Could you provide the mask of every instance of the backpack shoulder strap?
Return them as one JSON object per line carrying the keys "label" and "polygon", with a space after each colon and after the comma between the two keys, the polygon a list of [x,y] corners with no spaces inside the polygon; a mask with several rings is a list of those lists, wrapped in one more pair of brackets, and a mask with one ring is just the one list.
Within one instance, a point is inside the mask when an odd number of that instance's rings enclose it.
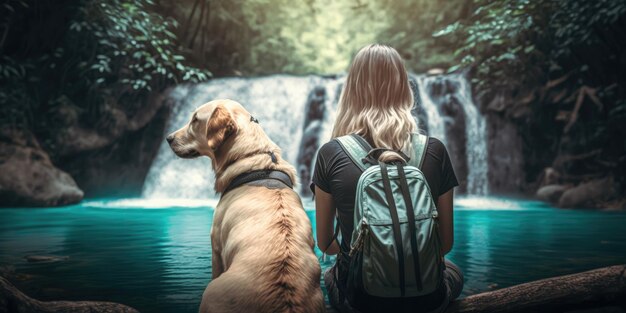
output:
{"label": "backpack shoulder strap", "polygon": [[362,161],[367,155],[368,152],[371,148],[367,142],[362,138],[356,134],[352,134],[334,138],[337,140],[341,147],[348,155],[352,161],[361,171],[364,171],[370,166]]}
{"label": "backpack shoulder strap", "polygon": [[429,137],[418,133],[411,133],[412,146],[413,154],[410,159],[409,164],[418,168],[421,170],[426,153],[428,142]]}

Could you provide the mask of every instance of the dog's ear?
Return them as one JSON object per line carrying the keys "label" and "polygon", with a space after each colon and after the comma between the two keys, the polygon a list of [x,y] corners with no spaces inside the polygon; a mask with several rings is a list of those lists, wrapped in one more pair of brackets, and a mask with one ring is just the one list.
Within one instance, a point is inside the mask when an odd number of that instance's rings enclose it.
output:
{"label": "dog's ear", "polygon": [[206,136],[209,148],[215,151],[223,144],[225,140],[237,131],[237,126],[230,112],[222,104],[218,104],[208,121],[207,120]]}

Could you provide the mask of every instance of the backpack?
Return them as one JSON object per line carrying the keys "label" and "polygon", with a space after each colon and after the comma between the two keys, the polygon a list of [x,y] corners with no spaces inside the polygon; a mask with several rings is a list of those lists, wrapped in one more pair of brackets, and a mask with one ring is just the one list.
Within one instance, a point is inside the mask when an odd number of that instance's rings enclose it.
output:
{"label": "backpack", "polygon": [[412,297],[426,295],[436,291],[442,282],[444,267],[438,230],[437,211],[428,183],[420,169],[425,155],[428,137],[414,132],[411,136],[413,153],[410,158],[400,151],[395,150],[409,162],[380,163],[374,155],[378,152],[392,151],[388,149],[372,149],[364,139],[354,134],[336,138],[342,148],[362,172],[357,183],[354,213],[354,229],[351,235],[350,246],[350,261],[344,293],[350,303],[355,303],[362,294],[379,297]]}

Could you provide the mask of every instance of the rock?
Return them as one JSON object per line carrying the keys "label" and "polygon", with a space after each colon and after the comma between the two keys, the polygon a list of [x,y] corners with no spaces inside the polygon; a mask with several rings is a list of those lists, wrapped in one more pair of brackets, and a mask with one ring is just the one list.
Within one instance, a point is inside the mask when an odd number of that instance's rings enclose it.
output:
{"label": "rock", "polygon": [[67,260],[69,259],[69,256],[64,256],[44,255],[31,255],[23,257],[29,262],[34,263],[46,263],[57,262]]}
{"label": "rock", "polygon": [[117,106],[111,105],[105,106],[100,113],[100,121],[94,125],[81,126],[78,122],[64,126],[64,130],[56,133],[52,139],[52,147],[44,145],[45,149],[55,148],[54,154],[64,157],[86,152],[98,150],[116,143],[124,135],[134,132],[143,128],[157,116],[162,107],[168,104],[166,97],[160,93],[155,93],[155,95],[148,97],[144,104],[132,113],[126,112],[122,109],[123,105],[119,104]]}
{"label": "rock", "polygon": [[0,206],[53,206],[70,204],[79,202],[83,197],[83,191],[79,189],[71,176],[55,167],[50,160],[49,156],[42,150],[37,141],[31,133],[26,131],[6,128],[0,131],[0,177]]}
{"label": "rock", "polygon": [[539,186],[544,187],[542,186],[558,184],[561,178],[561,176],[558,171],[551,167],[546,167],[542,172],[539,179]]}
{"label": "rock", "polygon": [[325,116],[326,111],[325,102],[327,98],[326,89],[322,86],[317,86],[309,93],[305,108],[305,118],[303,126],[303,133],[297,159],[297,163],[298,175],[301,180],[300,185],[300,196],[309,196],[311,193],[309,186],[312,176],[313,157],[314,158],[319,147],[319,140],[322,128],[322,122]]}
{"label": "rock", "polygon": [[524,189],[525,181],[525,162],[522,150],[523,142],[515,125],[495,112],[489,111],[485,115],[487,130],[487,159],[489,167],[488,175],[490,192],[495,193],[510,194],[514,194]]}
{"label": "rock", "polygon": [[547,185],[542,187],[537,190],[536,195],[537,199],[547,202],[555,203],[559,201],[559,200],[562,195],[568,188],[567,186],[554,184],[552,185]]}
{"label": "rock", "polygon": [[141,194],[144,181],[161,143],[169,109],[163,108],[152,121],[142,129],[124,134],[113,144],[100,149],[76,154],[58,159],[58,166],[69,173],[88,197],[135,197]]}
{"label": "rock", "polygon": [[612,178],[607,178],[593,180],[579,185],[564,192],[561,196],[558,202],[558,207],[571,208],[587,206],[593,206],[594,202],[602,201],[614,194],[613,182]]}
{"label": "rock", "polygon": [[0,313],[27,313],[34,312],[41,313],[58,312],[87,313],[139,313],[133,308],[120,304],[110,302],[90,301],[40,301],[31,298],[20,291],[7,280],[0,276]]}

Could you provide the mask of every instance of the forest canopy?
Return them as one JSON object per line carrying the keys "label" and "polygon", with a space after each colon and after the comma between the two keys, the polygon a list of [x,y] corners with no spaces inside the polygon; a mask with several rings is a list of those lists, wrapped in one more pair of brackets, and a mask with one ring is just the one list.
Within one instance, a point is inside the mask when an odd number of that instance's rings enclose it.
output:
{"label": "forest canopy", "polygon": [[[492,1],[482,0],[466,1],[309,0],[305,1],[269,0],[190,0],[174,1],[152,0],[118,0],[42,1],[9,0],[0,7],[0,59],[2,124],[33,125],[33,113],[54,111],[61,107],[89,120],[100,120],[110,102],[132,107],[150,93],[178,83],[201,81],[220,76],[254,76],[281,73],[296,74],[336,74],[346,70],[352,56],[360,47],[373,42],[388,44],[396,48],[405,59],[409,70],[419,73],[436,67],[453,71],[471,67],[477,86],[487,84],[491,88],[536,85],[567,73],[582,74],[579,85],[598,84],[608,87],[617,81],[624,62],[624,38],[618,30],[623,29],[626,2],[607,0],[594,1],[514,0]],[[621,89],[610,91],[613,102],[622,100]]]}

